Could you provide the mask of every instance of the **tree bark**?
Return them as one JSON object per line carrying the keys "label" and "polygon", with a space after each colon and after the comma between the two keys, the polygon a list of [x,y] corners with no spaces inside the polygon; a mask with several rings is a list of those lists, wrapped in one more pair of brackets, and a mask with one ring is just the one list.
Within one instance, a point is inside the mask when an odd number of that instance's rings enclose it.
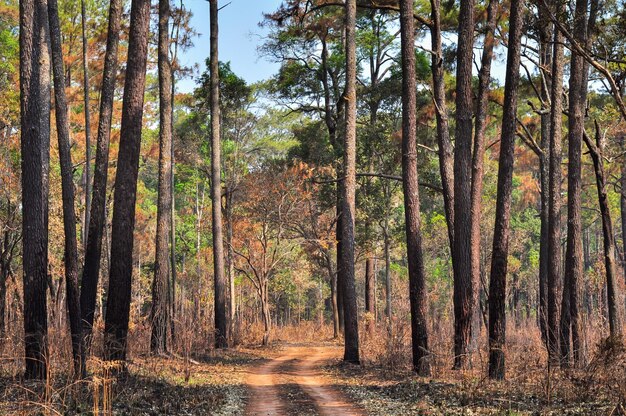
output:
{"label": "tree bark", "polygon": [[400,9],[402,72],[402,165],[407,247],[407,254],[409,270],[409,280],[411,315],[411,329],[413,370],[421,376],[428,376],[430,372],[430,364],[426,318],[426,290],[420,224],[421,226],[418,175],[417,169],[416,114],[416,88],[415,49],[413,8],[414,0],[401,0]]}
{"label": "tree bark", "polygon": [[89,345],[94,317],[102,251],[102,243],[106,222],[106,204],[110,135],[117,69],[118,65],[117,59],[119,39],[121,28],[121,18],[123,11],[122,0],[110,0],[107,42],[105,55],[98,124],[96,156],[91,210],[84,264],[81,281],[80,305],[83,324],[83,334]]}
{"label": "tree bark", "polygon": [[548,249],[549,217],[549,196],[550,136],[551,132],[550,113],[547,109],[550,105],[550,93],[552,86],[552,75],[550,69],[552,65],[552,49],[551,42],[553,35],[553,25],[548,15],[545,4],[540,0],[538,6],[538,22],[540,57],[540,74],[543,80],[540,91],[542,103],[541,126],[541,136],[540,145],[542,152],[539,156],[541,189],[540,200],[540,219],[541,223],[540,234],[539,286],[538,315],[539,325],[543,341],[547,346],[548,322],[548,283],[549,257]]}
{"label": "tree bark", "polygon": [[[549,197],[548,206],[549,214],[548,237],[548,291],[547,295],[548,313],[548,330],[547,345],[549,360],[553,363],[558,362],[559,348],[559,335],[557,302],[558,284],[561,274],[562,255],[561,250],[561,173],[562,143],[562,115],[563,105],[562,101],[564,64],[564,37],[560,31],[555,30],[553,41],[552,84],[551,97],[549,162]],[[561,13],[562,9],[557,10]]]}
{"label": "tree bark", "polygon": [[228,347],[227,334],[226,295],[224,268],[223,232],[222,219],[221,188],[221,164],[219,86],[218,39],[218,0],[210,0],[210,54],[211,100],[211,182],[212,216],[214,275],[215,319],[215,348],[224,348]]}
{"label": "tree bark", "polygon": [[75,198],[73,176],[73,167],[71,155],[70,131],[67,98],[65,92],[65,85],[61,36],[57,0],[48,0],[48,13],[50,32],[52,62],[54,86],[55,116],[56,122],[62,186],[64,237],[64,258],[67,311],[69,316],[75,377],[79,378],[86,375],[84,342],[82,334],[82,324],[80,311],[78,250],[76,227]]}
{"label": "tree bark", "polygon": [[[572,354],[576,365],[581,364],[582,356],[581,324],[579,314],[580,285],[583,278],[582,217],[581,199],[582,195],[582,146],[587,97],[589,64],[575,50],[572,54],[569,84],[568,141],[568,211],[564,290],[561,325],[561,362],[562,366],[569,366]],[[574,17],[574,29],[576,41],[583,45],[590,46],[589,40],[588,25],[594,19],[598,4],[592,1],[592,8],[589,23],[587,19],[588,0],[577,0]],[[565,302],[565,295],[569,295],[569,303]],[[570,329],[573,353],[570,349]]]}
{"label": "tree bark", "polygon": [[347,0],[345,4],[345,23],[346,41],[345,45],[346,61],[346,83],[344,98],[346,105],[343,170],[342,203],[341,221],[342,225],[341,278],[338,284],[342,286],[344,317],[344,336],[345,342],[344,361],[358,364],[360,362],[359,355],[359,343],[357,305],[355,282],[355,201],[356,179],[356,72],[356,0]]}
{"label": "tree bark", "polygon": [[167,329],[169,325],[169,297],[170,257],[169,248],[172,202],[172,176],[172,85],[172,71],[169,56],[169,22],[171,13],[169,0],[159,0],[158,59],[160,124],[159,133],[159,163],[158,188],[155,268],[155,273],[152,288],[151,329],[151,352],[159,354],[167,352]]}
{"label": "tree bark", "polygon": [[374,258],[369,256],[366,260],[365,287],[365,308],[366,312],[373,314],[375,318],[376,310],[375,285],[375,281]]}
{"label": "tree bark", "polygon": [[227,278],[229,285],[229,338],[232,343],[233,339],[233,335],[235,328],[236,296],[235,295],[235,275],[233,243],[233,217],[232,219],[233,201],[234,198],[232,189],[227,189],[225,197],[225,209],[227,253]]}
{"label": "tree bark", "polygon": [[477,339],[480,332],[479,296],[478,296],[481,279],[481,235],[482,201],[485,148],[485,132],[487,125],[488,107],[491,77],[491,71],[499,2],[498,0],[490,0],[487,10],[487,24],[484,38],[481,65],[478,77],[478,93],[476,110],[473,153],[472,158],[471,207],[471,234],[470,238],[471,254],[471,266],[472,284],[475,289],[473,303],[474,324],[472,329],[474,334],[472,339]]}
{"label": "tree bark", "polygon": [[48,231],[49,151],[50,137],[50,76],[48,16],[46,0],[22,0],[20,4],[20,83],[21,123],[21,161],[23,218],[22,222],[23,244],[23,286],[25,349],[25,379],[45,379],[47,375],[48,357],[47,334],[47,301]]}
{"label": "tree bark", "polygon": [[448,237],[451,251],[454,251],[454,221],[455,217],[454,206],[454,171],[453,148],[451,144],[448,117],[448,111],[446,102],[443,57],[440,0],[431,0],[431,43],[433,52],[431,58],[431,69],[433,81],[433,98],[436,112],[438,149],[440,172],[443,192],[444,206],[448,231]]}
{"label": "tree bark", "polygon": [[471,189],[473,110],[472,75],[474,34],[474,0],[462,0],[460,4],[458,35],[457,61],[456,112],[456,119],[454,163],[454,248],[452,253],[454,274],[453,294],[455,323],[454,336],[454,369],[464,368],[467,362],[468,347],[470,339],[473,310],[474,288],[471,270]]}
{"label": "tree bark", "polygon": [[[620,185],[621,183],[620,202],[621,225],[622,233],[622,266],[624,275],[623,278],[626,284],[626,160],[623,160],[621,166],[621,178]],[[619,139],[621,147],[622,152],[626,152],[626,134],[622,134]]]}
{"label": "tree bark", "polygon": [[86,247],[88,238],[87,231],[89,228],[91,209],[91,150],[90,129],[91,125],[90,121],[89,92],[90,88],[89,83],[88,58],[88,44],[86,32],[86,13],[85,0],[81,0],[81,16],[82,38],[83,77],[84,109],[85,124],[84,128],[85,134],[85,157],[85,202],[84,221],[82,235],[82,242]]}
{"label": "tree bark", "polygon": [[505,356],[504,349],[506,341],[506,282],[509,250],[510,228],[510,218],[515,142],[517,127],[517,104],[520,62],[521,58],[521,44],[524,0],[511,0],[510,13],[507,60],[501,141],[500,146],[495,223],[492,256],[489,292],[489,378],[503,380],[505,376]]}
{"label": "tree bark", "polygon": [[135,215],[135,209],[142,125],[150,14],[150,0],[132,0],[127,66],[124,91],[120,139],[115,185],[111,243],[111,259],[105,325],[105,348],[104,357],[108,360],[126,360],[127,340],[131,295]]}

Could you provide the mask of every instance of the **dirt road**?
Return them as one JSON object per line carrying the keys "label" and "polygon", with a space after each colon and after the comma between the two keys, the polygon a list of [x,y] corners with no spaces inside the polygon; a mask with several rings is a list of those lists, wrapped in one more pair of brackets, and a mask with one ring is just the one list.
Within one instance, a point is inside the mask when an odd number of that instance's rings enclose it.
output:
{"label": "dirt road", "polygon": [[365,414],[362,410],[350,402],[319,370],[324,363],[331,359],[340,357],[342,352],[341,348],[333,346],[291,346],[284,349],[279,356],[252,370],[248,376],[246,382],[249,392],[249,398],[245,414],[252,415],[303,415],[308,414],[331,415],[350,415],[359,416]]}

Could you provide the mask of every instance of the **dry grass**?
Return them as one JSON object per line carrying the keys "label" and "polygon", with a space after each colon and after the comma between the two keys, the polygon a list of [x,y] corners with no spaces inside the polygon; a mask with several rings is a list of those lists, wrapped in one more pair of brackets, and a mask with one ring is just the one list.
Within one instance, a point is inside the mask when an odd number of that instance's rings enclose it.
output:
{"label": "dry grass", "polygon": [[[612,414],[625,414],[623,406],[626,401],[626,350],[621,342],[602,340],[602,322],[586,323],[588,365],[577,369],[546,369],[546,354],[534,321],[508,327],[507,381],[493,383],[485,377],[486,361],[486,337],[484,331],[476,338],[470,358],[471,367],[462,371],[452,371],[452,324],[446,319],[431,324],[432,376],[427,379],[415,377],[410,370],[410,321],[397,319],[390,323],[380,321],[371,331],[364,320],[361,332],[363,364],[360,368],[335,362],[325,368],[335,383],[372,414]],[[143,324],[131,327],[131,348],[130,359],[123,377],[115,376],[119,369],[115,365],[92,359],[88,362],[90,378],[75,384],[69,377],[70,347],[66,332],[53,327],[50,332],[50,376],[47,382],[28,382],[21,379],[22,361],[19,354],[24,348],[19,334],[13,334],[2,343],[0,373],[0,414],[30,415],[85,414],[155,414],[185,415],[198,414],[242,414],[247,392],[244,382],[247,372],[262,359],[275,355],[284,344],[316,345],[332,339],[332,327],[313,322],[273,329],[271,347],[260,348],[263,330],[259,323],[242,325],[238,328],[237,347],[227,351],[213,350],[211,329],[190,317],[177,322],[172,356],[154,357],[148,354],[149,329]],[[101,349],[101,323],[97,324],[93,344],[94,355],[98,356]]]}
{"label": "dry grass", "polygon": [[[508,329],[507,381],[493,382],[486,378],[487,354],[485,329],[477,338],[471,354],[469,368],[461,371],[453,370],[452,325],[448,322],[440,322],[437,328],[431,328],[430,346],[432,351],[432,377],[420,378],[411,373],[410,350],[410,323],[406,321],[394,321],[390,329],[386,323],[379,323],[375,335],[363,337],[362,352],[364,365],[358,367],[333,364],[327,369],[351,396],[372,413],[401,414],[578,414],[582,415],[623,414],[626,401],[626,352],[622,343],[614,340],[589,345],[587,349],[588,365],[574,369],[548,369],[546,352],[534,322],[526,322],[519,326],[510,325]],[[600,331],[587,334],[591,340],[602,340]],[[588,332],[600,326],[588,326]]]}

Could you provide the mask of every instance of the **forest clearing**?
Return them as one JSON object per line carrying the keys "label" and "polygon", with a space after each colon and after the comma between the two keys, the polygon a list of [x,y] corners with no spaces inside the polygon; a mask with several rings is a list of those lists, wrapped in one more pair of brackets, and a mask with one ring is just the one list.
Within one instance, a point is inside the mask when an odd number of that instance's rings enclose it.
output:
{"label": "forest clearing", "polygon": [[626,415],[626,103],[626,3],[622,0],[205,0],[0,0],[0,414],[24,415]]}

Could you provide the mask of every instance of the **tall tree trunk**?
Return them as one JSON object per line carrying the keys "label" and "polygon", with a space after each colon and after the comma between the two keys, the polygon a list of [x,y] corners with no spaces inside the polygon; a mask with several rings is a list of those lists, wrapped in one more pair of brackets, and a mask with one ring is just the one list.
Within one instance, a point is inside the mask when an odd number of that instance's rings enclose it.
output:
{"label": "tall tree trunk", "polygon": [[456,118],[454,165],[454,248],[452,253],[454,274],[454,315],[455,319],[454,338],[454,368],[459,369],[464,367],[467,361],[468,348],[471,332],[474,292],[471,269],[471,189],[473,109],[472,76],[474,33],[474,0],[461,0],[459,18],[457,57]]}
{"label": "tall tree trunk", "polygon": [[333,338],[336,339],[339,337],[340,333],[339,323],[338,306],[337,281],[337,274],[333,264],[330,249],[325,254],[327,268],[329,276],[329,281],[331,292],[331,303],[333,318]]}
{"label": "tall tree trunk", "polygon": [[[621,166],[621,178],[620,185],[621,183],[620,202],[621,225],[622,233],[622,267],[624,275],[623,279],[626,284],[626,160],[623,160]],[[622,152],[626,152],[626,134],[622,134],[619,139],[621,147]]]}
{"label": "tall tree trunk", "polygon": [[150,0],[132,0],[127,65],[124,92],[120,138],[115,185],[111,242],[111,259],[105,325],[105,360],[126,360],[127,340],[131,293],[135,215],[135,209],[142,125],[150,14]]}
{"label": "tall tree trunk", "polygon": [[159,154],[158,201],[156,239],[155,271],[152,289],[151,332],[151,352],[160,354],[167,352],[167,330],[169,323],[169,285],[170,259],[169,244],[171,220],[172,185],[172,161],[171,157],[172,151],[172,71],[169,59],[169,38],[170,0],[159,0],[159,9],[158,71],[159,79],[159,100],[160,118],[159,141],[160,145]]}
{"label": "tall tree trunk", "polygon": [[85,201],[84,222],[82,232],[83,245],[87,245],[89,225],[90,221],[91,207],[91,155],[90,124],[89,89],[88,54],[88,44],[86,32],[86,13],[85,0],[81,0],[81,15],[82,37],[83,78],[84,102],[84,110],[85,124],[84,128],[85,134],[85,147],[86,151],[85,168]]}
{"label": "tall tree trunk", "polygon": [[450,138],[447,103],[446,104],[441,25],[441,10],[440,0],[431,0],[431,42],[432,46],[431,67],[433,82],[433,98],[436,112],[438,149],[440,172],[443,192],[444,206],[447,223],[449,244],[452,252],[454,249],[454,221],[455,217],[454,206],[454,171],[453,148]]}
{"label": "tall tree trunk", "polygon": [[[560,31],[555,30],[553,42],[552,83],[551,98],[549,160],[549,199],[548,204],[549,214],[548,237],[548,291],[547,295],[548,313],[548,330],[547,345],[549,360],[553,363],[558,362],[559,348],[559,337],[557,300],[558,286],[561,274],[562,255],[561,248],[561,181],[562,135],[562,115],[563,105],[562,100],[564,64],[564,37]],[[563,8],[559,8],[558,13],[561,14]]]}
{"label": "tall tree trunk", "polygon": [[473,335],[472,339],[476,339],[480,333],[479,289],[481,281],[481,235],[482,201],[484,166],[485,144],[485,131],[487,126],[488,106],[491,77],[491,70],[495,40],[495,32],[496,28],[499,0],[490,0],[487,10],[487,23],[486,32],[484,36],[483,49],[479,74],[477,106],[475,121],[474,144],[472,159],[471,208],[471,235],[469,243],[471,247],[471,265],[472,283],[474,288],[473,311],[474,316]]}
{"label": "tall tree trunk", "polygon": [[71,158],[70,130],[69,126],[67,98],[65,92],[65,86],[61,34],[59,19],[57,0],[48,0],[48,15],[49,21],[54,88],[55,114],[58,141],[62,186],[64,237],[64,258],[67,310],[69,316],[74,364],[74,373],[77,378],[86,375],[84,341],[82,336],[78,273],[79,275],[78,254],[78,247],[76,229],[75,198],[73,176],[73,166]]}
{"label": "tall tree trunk", "polygon": [[507,60],[501,141],[500,148],[495,222],[489,291],[489,377],[493,379],[505,379],[505,357],[504,350],[506,339],[506,282],[509,250],[510,228],[510,215],[512,191],[512,181],[514,162],[514,152],[517,127],[517,104],[523,21],[524,0],[511,0],[510,13]]}
{"label": "tall tree trunk", "polygon": [[541,136],[540,145],[542,152],[539,156],[541,189],[540,200],[540,219],[541,223],[540,234],[539,285],[538,318],[543,342],[547,345],[548,323],[548,273],[550,260],[548,251],[549,219],[549,192],[550,140],[551,129],[550,120],[550,113],[547,109],[550,105],[550,94],[552,86],[552,76],[551,72],[552,60],[552,46],[553,26],[543,0],[539,0],[538,11],[540,62],[540,73],[542,81],[540,90],[542,103],[541,126]]}
{"label": "tall tree trunk", "polygon": [[426,290],[420,226],[421,222],[417,165],[416,118],[416,84],[414,24],[413,10],[414,0],[401,0],[400,9],[402,72],[402,168],[406,230],[408,265],[409,271],[409,285],[410,293],[412,348],[413,370],[422,376],[428,376],[430,372],[430,365],[426,317]]}
{"label": "tall tree trunk", "polygon": [[[573,52],[570,67],[569,94],[568,135],[569,148],[568,153],[568,205],[567,242],[564,290],[569,296],[569,304],[567,309],[565,302],[562,308],[561,335],[561,365],[568,366],[571,358],[568,322],[571,330],[574,364],[581,364],[582,356],[581,324],[579,314],[580,285],[583,277],[582,218],[581,198],[582,194],[582,146],[587,97],[589,66],[580,54]],[[574,18],[574,29],[576,41],[585,46],[590,47],[587,18],[588,0],[577,0]],[[597,2],[593,1],[589,24],[594,20],[597,9]],[[615,255],[613,251],[614,246],[611,242],[612,247],[611,256]]]}
{"label": "tall tree trunk", "polygon": [[219,86],[218,39],[218,0],[209,0],[210,6],[210,62],[211,106],[211,183],[213,247],[214,275],[215,317],[215,348],[224,348],[228,347],[227,336],[226,295],[224,269],[223,231],[222,222],[221,186],[221,164]]}
{"label": "tall tree trunk", "polygon": [[21,152],[22,194],[23,217],[22,224],[23,246],[23,286],[25,349],[25,379],[45,379],[47,375],[48,356],[47,335],[47,300],[46,296],[48,256],[48,212],[50,121],[50,72],[47,0],[21,0],[20,5],[20,56]]}
{"label": "tall tree trunk", "polygon": [[84,267],[82,272],[80,297],[81,315],[83,322],[83,335],[89,342],[93,324],[102,252],[102,242],[106,224],[107,184],[109,157],[109,150],[113,103],[115,96],[115,86],[118,63],[117,59],[119,39],[121,28],[121,18],[123,11],[122,0],[110,0],[107,42],[105,55],[98,124],[96,156],[92,200]]}
{"label": "tall tree trunk", "polygon": [[359,343],[357,305],[355,282],[355,206],[356,172],[356,72],[356,0],[347,0],[345,4],[346,60],[346,85],[344,95],[346,106],[343,170],[342,202],[341,223],[342,238],[341,261],[340,266],[342,274],[338,284],[342,286],[343,297],[345,350],[344,355],[344,361],[359,364]]}
{"label": "tall tree trunk", "polygon": [[612,222],[608,198],[607,182],[604,170],[602,156],[603,150],[602,135],[596,122],[596,141],[595,146],[590,138],[585,135],[585,141],[590,152],[594,166],[600,211],[602,220],[602,225],[606,279],[607,301],[610,331],[610,336],[615,339],[622,339],[622,323],[619,311],[619,285],[617,281],[615,250],[616,250],[613,232]]}

